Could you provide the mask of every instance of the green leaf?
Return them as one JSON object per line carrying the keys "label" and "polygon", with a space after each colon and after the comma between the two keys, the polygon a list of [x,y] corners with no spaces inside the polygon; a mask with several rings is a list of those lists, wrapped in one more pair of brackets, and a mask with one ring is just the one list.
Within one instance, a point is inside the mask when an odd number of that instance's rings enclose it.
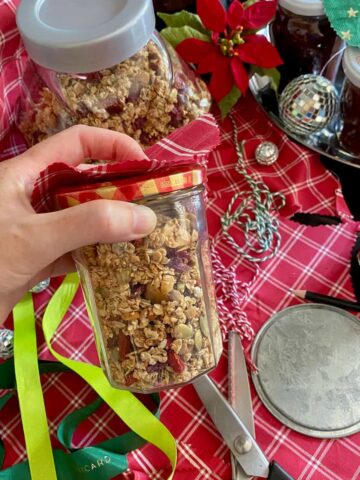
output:
{"label": "green leaf", "polygon": [[252,73],[256,73],[261,76],[266,76],[270,78],[271,82],[271,86],[273,90],[277,91],[279,86],[281,76],[279,71],[275,68],[267,69],[265,68],[252,65],[251,69]]}
{"label": "green leaf", "polygon": [[205,28],[200,19],[198,15],[183,10],[175,14],[157,13],[158,17],[163,20],[167,27],[173,27],[177,28],[187,26],[195,29],[202,33],[206,34],[210,36],[210,32]]}
{"label": "green leaf", "polygon": [[248,0],[244,2],[243,5],[243,6],[245,9],[256,3],[257,3],[258,0]]}
{"label": "green leaf", "polygon": [[186,26],[176,28],[172,27],[168,27],[164,29],[160,32],[163,38],[169,42],[174,48],[180,43],[184,40],[190,38],[196,38],[208,42],[210,41],[210,38],[206,35],[193,28]]}
{"label": "green leaf", "polygon": [[234,85],[232,89],[219,103],[218,101],[218,106],[220,110],[222,120],[229,114],[231,110],[235,105],[241,96],[242,95],[240,90],[235,86]]}

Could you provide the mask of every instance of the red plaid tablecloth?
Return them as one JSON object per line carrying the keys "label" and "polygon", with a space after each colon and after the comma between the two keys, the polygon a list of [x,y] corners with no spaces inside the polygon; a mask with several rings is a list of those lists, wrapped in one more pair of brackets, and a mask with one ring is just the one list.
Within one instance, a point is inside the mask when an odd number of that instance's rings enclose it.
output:
{"label": "red plaid tablecloth", "polygon": [[[275,257],[256,268],[238,255],[225,240],[221,232],[220,220],[234,194],[245,189],[245,179],[235,171],[236,159],[230,122],[221,123],[221,145],[209,157],[209,194],[208,213],[209,227],[215,250],[226,268],[218,278],[217,287],[223,322],[228,326],[236,326],[250,338],[273,313],[299,302],[289,293],[292,288],[303,288],[354,299],[349,272],[349,259],[359,224],[352,221],[342,196],[338,181],[320,164],[319,157],[291,142],[271,124],[249,96],[242,101],[234,114],[239,130],[239,139],[245,140],[247,170],[265,181],[272,191],[280,191],[286,195],[286,205],[279,213],[280,231],[282,238],[281,249]],[[252,389],[257,440],[269,458],[277,460],[292,476],[301,480],[354,480],[360,478],[360,433],[346,438],[334,440],[318,440],[294,432],[277,421],[265,408]],[[178,440],[179,461],[174,480],[231,480],[229,453],[191,386],[163,393],[161,418]],[[21,136],[13,126],[15,118],[15,106],[24,93],[22,77],[26,71],[27,59],[17,33],[14,18],[16,0],[2,0],[0,7],[0,158],[5,159],[25,150],[25,146]],[[42,381],[50,428],[53,437],[60,419],[75,408],[87,403],[94,397],[89,387],[72,374],[47,375]],[[56,337],[57,349],[71,358],[97,362],[93,339],[82,296],[79,291]],[[0,415],[0,435],[7,447],[6,465],[21,461],[26,456],[19,412],[16,400],[12,400]],[[136,480],[163,479],[169,471],[166,459],[149,445],[131,454],[130,464]],[[76,435],[77,445],[84,445],[114,435],[122,428],[120,422],[106,406],[99,413],[88,420]],[[289,218],[296,212],[306,212],[341,216],[341,225],[311,227],[297,224]],[[260,167],[254,159],[254,151],[259,142],[264,139],[274,141],[280,149],[280,158],[272,167]],[[177,143],[178,134],[148,150],[149,157],[165,158],[190,154],[191,141],[185,148]],[[47,292],[36,295],[36,312],[39,329],[39,352],[44,359],[48,354],[40,333],[40,320],[50,296],[61,282],[55,278]],[[227,360],[225,352],[213,376],[223,393],[227,394]],[[231,270],[236,275],[238,292],[237,303],[234,307],[234,287],[231,280]],[[210,129],[214,128],[210,117],[204,117]],[[214,265],[219,273],[221,266],[215,261]],[[251,342],[244,341],[248,350]]]}

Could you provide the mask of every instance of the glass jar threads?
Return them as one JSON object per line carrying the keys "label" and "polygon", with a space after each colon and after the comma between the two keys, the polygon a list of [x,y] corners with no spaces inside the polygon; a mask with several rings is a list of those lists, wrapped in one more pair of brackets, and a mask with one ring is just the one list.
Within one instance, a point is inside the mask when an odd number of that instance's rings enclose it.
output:
{"label": "glass jar threads", "polygon": [[141,240],[111,244],[90,245],[74,252],[74,257],[79,273],[90,317],[94,327],[101,363],[112,385],[136,392],[151,392],[188,383],[198,376],[211,370],[216,366],[222,351],[222,343],[217,314],[204,203],[204,172],[201,168],[191,169],[183,168],[172,173],[160,174],[93,185],[72,189],[63,189],[56,193],[56,202],[59,209],[99,198],[108,198],[132,201],[145,204],[154,210],[158,220],[156,229],[148,236]]}

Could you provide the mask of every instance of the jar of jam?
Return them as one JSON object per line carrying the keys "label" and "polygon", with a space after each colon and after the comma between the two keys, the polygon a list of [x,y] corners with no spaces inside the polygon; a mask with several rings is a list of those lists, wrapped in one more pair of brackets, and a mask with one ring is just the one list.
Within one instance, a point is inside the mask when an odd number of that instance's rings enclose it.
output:
{"label": "jar of jam", "polygon": [[129,135],[145,148],[209,110],[211,99],[205,83],[182,61],[174,50],[155,31],[155,17],[152,0],[135,1],[131,0],[62,0],[58,2],[50,0],[22,0],[17,11],[17,24],[28,54],[34,62],[42,80],[39,84],[39,95],[34,91],[33,98],[41,98],[33,108],[25,109],[28,113],[19,126],[30,145],[74,124],[82,124],[115,130]]}
{"label": "jar of jam", "polygon": [[278,4],[278,8],[274,19],[270,26],[270,30],[271,40],[278,50],[283,61],[284,65],[280,68],[282,77],[281,83],[283,89],[289,81],[301,75],[311,73],[316,74],[320,74],[333,53],[340,49],[341,45],[337,45],[337,36],[325,14],[322,0],[279,0]]}
{"label": "jar of jam", "polygon": [[157,214],[157,225],[154,231],[144,239],[128,242],[89,245],[73,252],[90,318],[92,322],[102,366],[110,382],[114,387],[148,393],[185,384],[214,368],[217,364],[222,351],[222,342],[217,313],[204,199],[204,170],[200,168],[182,168],[174,171],[103,183],[62,189],[55,192],[55,200],[58,210],[89,201],[104,198],[140,203],[149,206]]}
{"label": "jar of jam", "polygon": [[341,110],[343,121],[343,128],[339,138],[341,146],[350,153],[360,157],[360,48],[348,47],[345,52],[342,63],[345,77],[341,98]]}

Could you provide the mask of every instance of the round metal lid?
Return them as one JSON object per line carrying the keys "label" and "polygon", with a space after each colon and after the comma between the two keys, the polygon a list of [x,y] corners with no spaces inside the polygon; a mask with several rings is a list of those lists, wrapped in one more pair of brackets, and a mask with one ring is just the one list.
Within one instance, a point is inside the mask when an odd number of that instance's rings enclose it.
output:
{"label": "round metal lid", "polygon": [[264,325],[258,333],[252,348],[252,357],[259,369],[259,373],[252,376],[257,393],[264,404],[277,419],[294,430],[307,435],[320,438],[332,438],[346,436],[360,431],[360,321],[354,316],[338,308],[317,304],[307,304],[288,308],[272,316]]}

